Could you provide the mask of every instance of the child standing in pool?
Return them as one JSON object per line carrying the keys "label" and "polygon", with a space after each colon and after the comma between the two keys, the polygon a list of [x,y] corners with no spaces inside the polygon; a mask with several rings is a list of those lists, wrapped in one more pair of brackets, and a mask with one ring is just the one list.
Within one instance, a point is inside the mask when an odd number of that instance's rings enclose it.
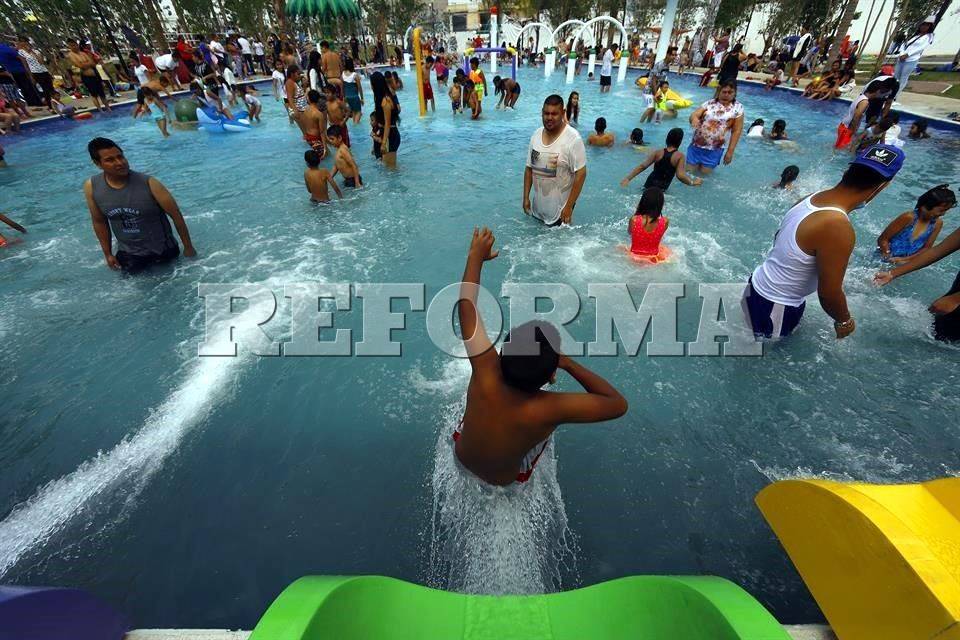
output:
{"label": "child standing in pool", "polygon": [[344,70],[341,75],[345,99],[352,113],[354,124],[359,124],[361,118],[363,105],[364,101],[361,80],[359,75],[355,70],[355,65],[353,59],[348,57],[344,64]]}
{"label": "child standing in pool", "polygon": [[[158,93],[149,87],[143,86],[141,90],[144,102],[141,108],[141,114],[148,113],[153,117],[164,138],[169,137],[168,129],[168,109],[166,105],[160,97]],[[150,108],[151,105],[157,108],[160,112],[160,116],[155,116]]]}
{"label": "child standing in pool", "polygon": [[430,78],[430,74],[433,64],[433,60],[432,56],[428,56],[422,64],[423,93],[425,104],[429,105],[431,112],[435,112],[435,99]]}
{"label": "child standing in pool", "polygon": [[471,71],[468,78],[474,83],[474,89],[478,102],[482,102],[483,97],[487,92],[487,86],[485,76],[479,66],[479,58],[473,57],[470,62]]}
{"label": "child standing in pool", "polygon": [[572,91],[568,98],[566,106],[566,119],[568,123],[574,124],[578,124],[579,113],[580,109],[579,104],[579,95],[577,91]]}
{"label": "child standing in pool", "polygon": [[342,174],[344,178],[344,187],[355,188],[363,187],[362,179],[359,173],[359,169],[344,138],[344,134],[345,126],[332,125],[327,130],[327,137],[331,146],[336,149],[334,160],[335,167],[332,176],[335,176],[338,172]]}
{"label": "child standing in pool", "polygon": [[666,260],[669,256],[669,250],[661,245],[661,241],[669,225],[669,219],[661,214],[664,203],[664,193],[661,189],[654,187],[648,187],[643,193],[634,214],[630,219],[628,227],[631,238],[630,253],[654,264]]}
{"label": "child standing in pool", "polygon": [[465,97],[464,99],[468,107],[471,111],[471,119],[476,120],[479,118],[482,112],[482,104],[480,99],[477,94],[477,88],[473,81],[468,79],[465,85]]}
{"label": "child standing in pool", "polygon": [[328,188],[328,184],[332,186],[338,197],[342,199],[342,193],[328,170],[320,166],[321,157],[315,150],[309,150],[305,152],[304,157],[307,167],[304,172],[304,180],[306,188],[310,194],[310,201],[315,204],[326,204],[330,203]]}
{"label": "child standing in pool", "polygon": [[[451,84],[448,94],[451,101],[452,112],[455,115],[463,112],[462,77],[460,75],[456,76]],[[457,71],[461,73],[460,70]]]}
{"label": "child standing in pool", "polygon": [[378,159],[378,160],[382,158],[383,127],[378,121],[376,117],[376,113],[372,112],[370,116],[371,126],[371,131],[370,136],[373,141],[372,155]]}
{"label": "child standing in pool", "polygon": [[921,195],[914,210],[904,212],[889,224],[877,240],[878,248],[883,258],[895,262],[905,262],[921,251],[933,246],[942,228],[942,218],[948,210],[956,205],[956,197],[953,191],[945,184],[933,188]]}

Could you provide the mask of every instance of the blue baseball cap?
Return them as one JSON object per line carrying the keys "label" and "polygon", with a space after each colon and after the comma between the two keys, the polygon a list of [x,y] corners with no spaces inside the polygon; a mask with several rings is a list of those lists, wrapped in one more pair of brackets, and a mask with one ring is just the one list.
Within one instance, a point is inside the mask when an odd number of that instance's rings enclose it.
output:
{"label": "blue baseball cap", "polygon": [[887,179],[892,179],[902,167],[906,156],[902,149],[895,146],[883,144],[877,144],[869,147],[851,163],[868,167],[875,170]]}

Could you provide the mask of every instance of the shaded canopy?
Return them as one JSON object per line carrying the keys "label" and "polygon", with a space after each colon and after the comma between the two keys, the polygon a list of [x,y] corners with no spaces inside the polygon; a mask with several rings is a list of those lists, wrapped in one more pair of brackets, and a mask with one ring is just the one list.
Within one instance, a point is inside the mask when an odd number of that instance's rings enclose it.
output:
{"label": "shaded canopy", "polygon": [[324,20],[338,18],[359,19],[361,15],[359,7],[354,0],[287,0],[285,11],[289,16],[318,18]]}

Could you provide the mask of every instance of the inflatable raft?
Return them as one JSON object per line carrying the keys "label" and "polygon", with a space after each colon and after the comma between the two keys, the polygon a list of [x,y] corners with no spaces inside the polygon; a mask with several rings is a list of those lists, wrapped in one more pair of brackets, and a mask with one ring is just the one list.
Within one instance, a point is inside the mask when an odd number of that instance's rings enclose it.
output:
{"label": "inflatable raft", "polygon": [[794,480],[777,482],[761,490],[755,501],[784,547],[838,637],[844,640],[960,639],[960,478],[947,478],[919,484],[887,485],[836,482],[821,480]]}
{"label": "inflatable raft", "polygon": [[250,640],[474,640],[486,639],[561,640],[624,640],[630,638],[653,640],[790,640],[780,625],[756,600],[731,582],[713,577],[633,576],[566,592],[527,596],[481,596],[441,591],[386,577],[312,576],[301,578],[286,588],[268,609],[250,636]]}
{"label": "inflatable raft", "polygon": [[228,119],[211,107],[197,107],[196,112],[197,120],[201,128],[214,133],[219,133],[228,132],[235,133],[250,130],[251,126],[246,111],[238,112],[233,119]]}
{"label": "inflatable raft", "polygon": [[[675,108],[680,109],[689,107],[693,104],[691,100],[684,98],[671,89],[668,89],[666,93],[666,99],[674,103]],[[646,86],[648,80],[647,76],[646,77],[638,78],[635,84],[642,88]]]}

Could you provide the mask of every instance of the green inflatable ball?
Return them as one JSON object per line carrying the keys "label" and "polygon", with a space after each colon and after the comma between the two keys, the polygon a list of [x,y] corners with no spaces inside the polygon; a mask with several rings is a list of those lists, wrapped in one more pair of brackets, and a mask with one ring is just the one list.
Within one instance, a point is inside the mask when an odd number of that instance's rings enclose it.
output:
{"label": "green inflatable ball", "polygon": [[197,118],[196,111],[199,106],[197,102],[191,99],[184,98],[179,100],[175,103],[174,110],[176,121],[181,122],[196,122]]}

